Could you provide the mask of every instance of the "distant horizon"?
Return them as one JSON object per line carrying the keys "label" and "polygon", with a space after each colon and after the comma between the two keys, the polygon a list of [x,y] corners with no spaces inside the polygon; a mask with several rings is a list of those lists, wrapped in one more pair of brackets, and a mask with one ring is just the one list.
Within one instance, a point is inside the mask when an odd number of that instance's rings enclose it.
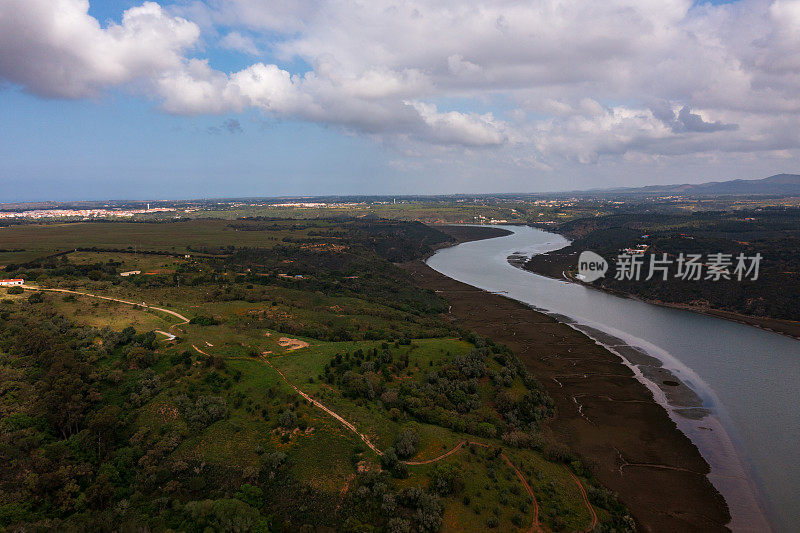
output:
{"label": "distant horizon", "polygon": [[781,172],[754,178],[740,177],[727,179],[690,182],[657,183],[635,186],[615,186],[587,189],[570,189],[541,191],[475,192],[421,193],[344,193],[320,194],[285,194],[270,196],[256,196],[252,195],[232,196],[211,196],[160,198],[100,198],[34,199],[6,201],[0,198],[0,206],[19,204],[51,203],[56,204],[85,202],[90,203],[115,202],[124,203],[169,202],[239,201],[244,200],[280,200],[334,198],[407,198],[418,197],[422,198],[482,196],[549,195],[576,193],[590,193],[607,191],[612,192],[625,189],[634,189],[650,187],[664,187],[684,185],[698,185],[710,183],[723,183],[733,181],[758,181],[780,175],[800,175],[800,171],[796,172]]}

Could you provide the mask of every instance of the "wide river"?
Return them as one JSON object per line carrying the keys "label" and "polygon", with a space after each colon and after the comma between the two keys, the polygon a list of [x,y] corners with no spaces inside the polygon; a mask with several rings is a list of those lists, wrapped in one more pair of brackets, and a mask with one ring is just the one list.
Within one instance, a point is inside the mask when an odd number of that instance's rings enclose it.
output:
{"label": "wide river", "polygon": [[690,312],[662,307],[611,295],[573,283],[547,278],[517,268],[508,263],[507,256],[520,252],[527,255],[558,249],[569,243],[561,236],[525,226],[499,226],[512,231],[513,235],[466,243],[440,250],[427,261],[431,267],[452,278],[479,288],[500,293],[555,315],[607,345],[615,344],[597,331],[604,332],[659,359],[665,368],[699,395],[703,406],[711,413],[701,419],[681,417],[679,406],[672,405],[662,383],[651,375],[649,379],[630,364],[677,424],[695,443],[713,469],[709,477],[726,498],[733,517],[731,527],[737,531],[766,530],[765,517],[776,531],[800,531],[800,341],[753,327]]}

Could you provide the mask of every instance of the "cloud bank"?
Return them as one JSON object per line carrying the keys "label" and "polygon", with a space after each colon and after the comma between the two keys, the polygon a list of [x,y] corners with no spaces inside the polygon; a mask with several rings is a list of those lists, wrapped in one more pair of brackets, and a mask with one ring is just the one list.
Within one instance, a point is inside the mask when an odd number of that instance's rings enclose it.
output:
{"label": "cloud bank", "polygon": [[[445,150],[485,151],[533,169],[551,169],[564,162],[590,165],[605,158],[623,160],[726,153],[786,152],[800,149],[800,0],[747,0],[716,6],[683,0],[541,0],[526,2],[491,0],[478,4],[443,0],[384,1],[304,0],[268,3],[258,0],[206,0],[172,5],[147,2],[124,12],[119,23],[102,24],[90,15],[87,0],[0,0],[0,79],[43,98],[95,98],[111,87],[123,87],[155,101],[164,112],[182,115],[227,114],[256,108],[271,118],[312,122],[372,137],[406,154],[432,155]],[[254,62],[235,72],[214,67],[204,54],[211,47],[237,51]]]}

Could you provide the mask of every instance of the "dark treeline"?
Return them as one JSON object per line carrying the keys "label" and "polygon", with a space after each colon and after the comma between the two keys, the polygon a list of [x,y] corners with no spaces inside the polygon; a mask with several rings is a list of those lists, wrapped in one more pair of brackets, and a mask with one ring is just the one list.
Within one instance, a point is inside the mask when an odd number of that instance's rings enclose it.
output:
{"label": "dark treeline", "polygon": [[[658,301],[693,305],[703,308],[719,309],[759,317],[800,320],[800,309],[796,304],[800,294],[800,209],[777,207],[730,211],[708,211],[685,214],[624,214],[576,219],[557,226],[556,230],[574,240],[570,247],[532,258],[525,267],[555,277],[561,277],[561,270],[575,269],[578,254],[584,250],[593,250],[610,261],[610,273],[594,284],[604,288]],[[664,252],[674,260],[680,254],[731,254],[734,258],[741,253],[748,257],[761,254],[759,278],[754,281],[748,280],[688,281],[676,279],[671,274],[665,282],[659,277],[644,282],[651,256],[661,257]],[[616,257],[623,249],[646,243],[649,247],[643,258],[643,273],[641,281],[614,279]]]}

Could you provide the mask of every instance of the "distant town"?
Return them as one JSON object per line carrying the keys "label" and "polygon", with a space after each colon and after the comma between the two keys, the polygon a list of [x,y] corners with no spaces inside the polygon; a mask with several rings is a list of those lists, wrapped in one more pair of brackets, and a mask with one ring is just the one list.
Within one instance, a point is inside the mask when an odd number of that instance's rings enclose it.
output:
{"label": "distant town", "polygon": [[177,211],[173,208],[148,208],[144,209],[57,209],[35,210],[21,211],[17,212],[13,211],[0,211],[0,219],[27,218],[51,218],[70,217],[93,218],[116,217],[132,217],[136,215],[150,213]]}

